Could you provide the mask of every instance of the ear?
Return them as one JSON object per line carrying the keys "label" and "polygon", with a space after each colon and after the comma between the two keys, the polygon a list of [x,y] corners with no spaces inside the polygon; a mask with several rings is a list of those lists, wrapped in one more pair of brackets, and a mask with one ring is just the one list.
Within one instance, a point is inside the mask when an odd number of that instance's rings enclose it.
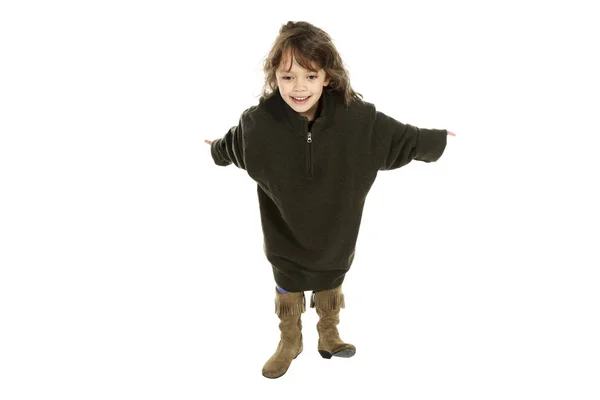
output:
{"label": "ear", "polygon": [[328,86],[328,85],[330,82],[330,78],[328,78],[324,80],[323,86]]}

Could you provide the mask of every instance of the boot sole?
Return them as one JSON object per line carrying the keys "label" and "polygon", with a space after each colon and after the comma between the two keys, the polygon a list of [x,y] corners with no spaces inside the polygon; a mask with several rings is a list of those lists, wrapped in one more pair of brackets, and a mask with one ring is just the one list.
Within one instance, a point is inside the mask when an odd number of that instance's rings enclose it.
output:
{"label": "boot sole", "polygon": [[332,354],[332,353],[323,350],[319,350],[319,354],[324,358],[326,359],[330,359],[333,357],[332,356],[344,358],[349,358],[355,355],[356,351],[352,349],[344,349]]}

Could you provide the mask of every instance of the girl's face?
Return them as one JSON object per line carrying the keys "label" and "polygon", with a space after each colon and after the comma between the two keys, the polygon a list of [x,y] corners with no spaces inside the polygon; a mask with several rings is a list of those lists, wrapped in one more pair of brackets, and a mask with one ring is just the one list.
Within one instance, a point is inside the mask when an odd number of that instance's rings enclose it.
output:
{"label": "girl's face", "polygon": [[282,62],[276,71],[277,86],[279,87],[280,94],[284,100],[290,107],[301,115],[307,117],[310,122],[314,119],[318,105],[318,101],[322,94],[323,88],[329,84],[330,78],[326,79],[324,70],[314,71],[306,70],[298,65],[294,57],[291,69],[287,72],[290,67],[290,58],[288,53],[283,57]]}

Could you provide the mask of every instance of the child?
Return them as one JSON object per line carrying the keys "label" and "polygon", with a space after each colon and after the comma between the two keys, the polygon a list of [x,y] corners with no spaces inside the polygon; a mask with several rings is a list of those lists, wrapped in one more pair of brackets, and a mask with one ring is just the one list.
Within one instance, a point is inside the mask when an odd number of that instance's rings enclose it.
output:
{"label": "child", "polygon": [[221,139],[205,142],[211,145],[211,154],[216,165],[223,166],[234,164],[247,172],[257,185],[265,254],[272,266],[275,283],[275,311],[280,320],[280,340],[276,351],[263,367],[263,376],[276,379],[286,373],[291,363],[303,350],[301,315],[306,309],[304,291],[313,291],[310,305],[318,314],[318,350],[322,357],[353,357],[356,347],[341,340],[337,328],[340,309],[345,307],[341,285],[353,261],[365,199],[379,171],[399,168],[414,160],[432,162],[438,160],[445,149],[447,135],[456,136],[447,130],[421,129],[398,121],[376,110],[373,104],[361,100],[362,96],[351,88],[347,71],[329,35],[322,30],[306,22],[289,22],[283,26],[264,64],[265,82],[259,104],[249,108],[242,113],[237,126],[232,127]]}

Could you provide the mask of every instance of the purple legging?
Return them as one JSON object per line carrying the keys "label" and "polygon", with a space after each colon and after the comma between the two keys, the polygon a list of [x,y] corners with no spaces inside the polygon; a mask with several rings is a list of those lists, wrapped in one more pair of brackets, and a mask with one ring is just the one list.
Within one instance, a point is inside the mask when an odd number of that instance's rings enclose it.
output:
{"label": "purple legging", "polygon": [[278,286],[276,286],[277,291],[282,294],[287,293],[289,292],[283,289]]}

